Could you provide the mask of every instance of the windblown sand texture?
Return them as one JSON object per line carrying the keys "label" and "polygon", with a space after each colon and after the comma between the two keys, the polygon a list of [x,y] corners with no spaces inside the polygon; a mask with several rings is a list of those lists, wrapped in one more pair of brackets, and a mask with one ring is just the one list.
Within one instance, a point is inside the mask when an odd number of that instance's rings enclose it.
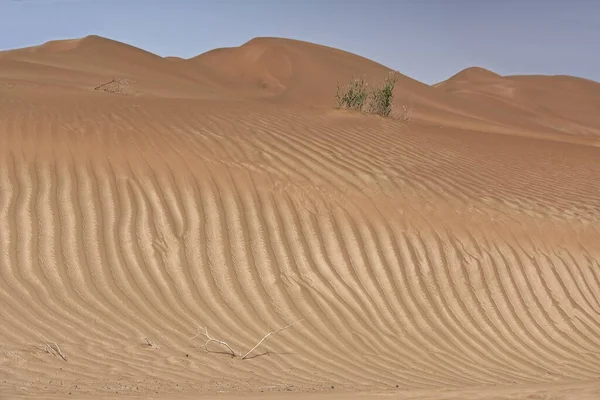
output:
{"label": "windblown sand texture", "polygon": [[[410,123],[332,109],[336,84],[364,74],[372,83],[384,78],[390,69],[358,56],[322,46],[285,39],[257,38],[237,48],[215,50],[188,60],[161,57],[118,42],[94,36],[0,53],[0,398],[194,398],[199,395],[301,398],[314,391],[323,399],[362,398],[427,399],[600,399],[600,84],[574,77],[502,76],[475,67],[431,87],[401,75],[395,91],[397,110],[407,105],[414,109]],[[206,352],[198,328],[231,345],[236,352],[250,350],[266,333],[297,321],[301,322],[268,338],[248,359],[233,358],[215,343]],[[112,81],[112,90],[93,90]]]}

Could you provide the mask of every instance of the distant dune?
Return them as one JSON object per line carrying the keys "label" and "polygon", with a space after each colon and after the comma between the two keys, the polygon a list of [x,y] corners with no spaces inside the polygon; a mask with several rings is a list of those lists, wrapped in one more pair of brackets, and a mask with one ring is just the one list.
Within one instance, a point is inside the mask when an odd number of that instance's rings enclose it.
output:
{"label": "distant dune", "polygon": [[600,114],[600,83],[570,76],[512,76],[502,77],[492,72],[479,68],[469,68],[434,86],[445,91],[470,99],[477,99],[483,101],[491,108],[500,109],[510,107],[514,109],[519,109],[526,119],[544,127],[563,134],[599,138]]}
{"label": "distant dune", "polygon": [[[503,76],[481,68],[469,68],[432,87],[398,73],[395,106],[413,108],[410,122],[333,109],[336,84],[363,75],[374,85],[392,70],[352,53],[301,41],[259,37],[235,48],[218,49],[190,59],[166,58],[109,39],[91,36],[0,53],[0,398],[135,398],[190,399],[198,397],[303,398],[310,393],[320,399],[364,398],[433,399],[600,399],[600,115],[600,84],[575,77]],[[295,323],[268,338],[245,359],[241,358],[268,333]],[[217,342],[206,343],[205,333],[230,345],[237,357]]]}
{"label": "distant dune", "polygon": [[309,104],[326,105],[331,104],[331,92],[335,93],[337,83],[345,84],[354,77],[364,76],[373,83],[376,79],[383,79],[391,70],[384,66],[356,55],[332,48],[296,40],[276,38],[255,38],[239,47],[213,50],[189,60],[196,65],[204,65],[219,71],[223,71],[239,81],[255,85],[276,96],[278,101],[285,100]]}

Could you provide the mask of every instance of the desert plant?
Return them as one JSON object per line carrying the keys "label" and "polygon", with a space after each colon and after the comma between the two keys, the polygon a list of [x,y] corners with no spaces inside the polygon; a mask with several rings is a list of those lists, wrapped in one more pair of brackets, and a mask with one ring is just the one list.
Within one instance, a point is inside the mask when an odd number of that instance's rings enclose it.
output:
{"label": "desert plant", "polygon": [[368,97],[367,83],[364,78],[355,78],[343,88],[338,83],[336,97],[338,108],[346,108],[354,110],[362,110],[363,107]]}
{"label": "desert plant", "polygon": [[397,83],[397,78],[393,72],[391,72],[381,87],[374,88],[371,93],[371,100],[369,106],[369,113],[375,114],[386,117],[390,115],[392,108],[393,91],[396,83]]}

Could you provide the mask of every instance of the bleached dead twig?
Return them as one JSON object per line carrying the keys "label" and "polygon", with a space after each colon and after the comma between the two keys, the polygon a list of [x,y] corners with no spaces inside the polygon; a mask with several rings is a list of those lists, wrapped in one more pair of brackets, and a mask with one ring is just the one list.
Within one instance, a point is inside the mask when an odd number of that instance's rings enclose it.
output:
{"label": "bleached dead twig", "polygon": [[408,108],[405,104],[402,108],[403,109],[400,116],[400,120],[405,123],[409,123],[411,121],[412,115],[412,106],[408,106]]}
{"label": "bleached dead twig", "polygon": [[142,340],[144,340],[146,343],[148,348],[155,349],[153,350],[157,350],[161,347],[157,345],[156,344],[153,340],[152,342],[148,337],[143,337]]}
{"label": "bleached dead twig", "polygon": [[243,356],[240,358],[243,360],[247,358],[255,349],[267,339],[270,335],[275,334],[287,329],[292,326],[304,320],[298,320],[284,327],[274,331],[272,331],[268,333],[250,350]]}
{"label": "bleached dead twig", "polygon": [[214,342],[226,347],[229,351],[232,357],[239,357],[243,360],[248,358],[248,356],[262,344],[268,337],[272,335],[280,332],[287,329],[304,320],[302,319],[274,331],[269,332],[253,347],[249,351],[244,354],[240,351],[239,355],[237,355],[231,346],[227,343],[221,340],[211,337],[208,332],[206,327],[204,333],[198,329],[198,333],[194,336],[189,339],[192,340],[203,334],[207,339],[203,346],[208,353],[209,351],[207,347],[210,343]]}
{"label": "bleached dead twig", "polygon": [[207,327],[206,327],[204,332],[198,331],[200,332],[196,335],[190,338],[190,340],[194,340],[197,336],[204,335],[207,339],[207,340],[204,345],[204,347],[207,352],[209,351],[207,347],[211,342],[214,342],[222,345],[228,348],[230,352],[233,357],[237,357],[234,351],[230,345],[225,342],[224,341],[213,338],[209,335]]}
{"label": "bleached dead twig", "polygon": [[65,362],[67,361],[67,357],[63,354],[60,348],[56,342],[50,340],[43,335],[38,332],[36,332],[38,336],[43,343],[43,347],[45,351],[53,356],[58,356],[64,360]]}

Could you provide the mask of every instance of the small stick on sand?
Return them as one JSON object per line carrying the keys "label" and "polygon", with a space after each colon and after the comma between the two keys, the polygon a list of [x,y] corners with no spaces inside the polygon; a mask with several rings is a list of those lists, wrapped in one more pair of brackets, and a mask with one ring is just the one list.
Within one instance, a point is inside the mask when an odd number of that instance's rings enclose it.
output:
{"label": "small stick on sand", "polygon": [[243,356],[240,358],[243,360],[247,358],[257,347],[267,339],[270,335],[275,334],[287,329],[292,326],[304,320],[298,320],[284,327],[274,331],[272,331],[268,333],[250,350]]}
{"label": "small stick on sand", "polygon": [[148,337],[143,337],[142,340],[145,340],[148,348],[154,349],[157,350],[161,347],[157,345],[156,344],[156,343],[148,339]]}
{"label": "small stick on sand", "polygon": [[60,348],[56,342],[51,341],[48,339],[43,335],[38,332],[36,332],[39,338],[43,341],[44,349],[46,352],[54,356],[58,356],[62,358],[65,362],[67,361],[67,357],[63,354]]}
{"label": "small stick on sand", "polygon": [[209,343],[214,342],[222,345],[228,348],[230,352],[233,357],[237,357],[234,351],[230,345],[223,341],[213,338],[209,335],[207,327],[206,327],[204,332],[200,332],[196,335],[190,338],[190,340],[193,340],[200,335],[204,335],[207,339],[207,340],[204,345],[205,351],[209,352],[208,348],[207,347]]}
{"label": "small stick on sand", "polygon": [[206,327],[204,332],[200,331],[200,327],[197,334],[189,339],[192,340],[203,334],[207,339],[204,345],[205,351],[210,352],[207,347],[212,341],[226,347],[229,351],[230,354],[234,357],[239,357],[243,360],[248,358],[248,356],[262,344],[268,337],[272,335],[280,332],[287,329],[304,320],[302,319],[290,324],[284,327],[274,331],[269,332],[253,347],[249,351],[243,355],[241,351],[239,355],[237,355],[231,346],[227,343],[221,340],[211,337],[208,332],[208,330]]}

